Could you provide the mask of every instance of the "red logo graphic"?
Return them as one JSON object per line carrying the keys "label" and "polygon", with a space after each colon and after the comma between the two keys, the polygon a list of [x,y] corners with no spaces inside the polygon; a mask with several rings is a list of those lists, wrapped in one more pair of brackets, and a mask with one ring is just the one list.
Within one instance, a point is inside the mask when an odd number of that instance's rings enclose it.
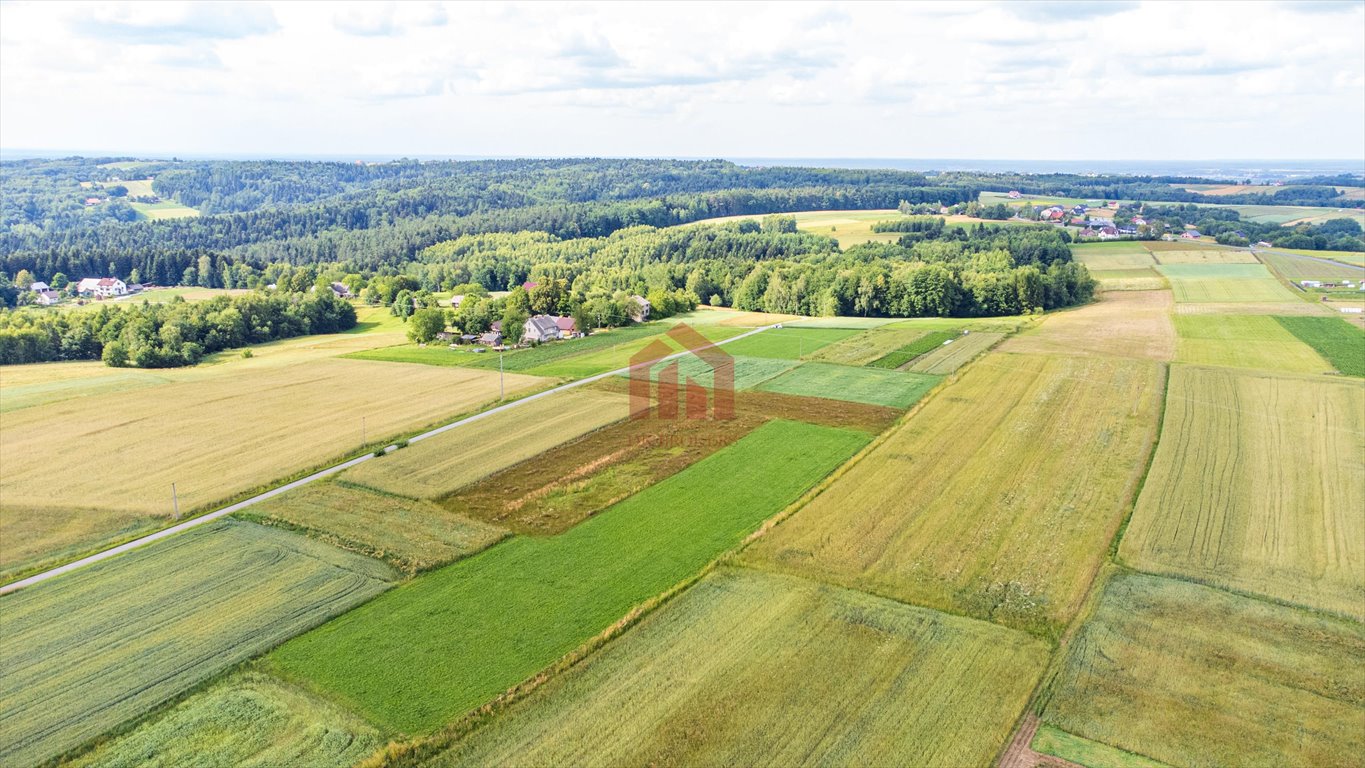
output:
{"label": "red logo graphic", "polygon": [[[679,323],[668,331],[666,335],[684,347],[684,353],[678,353],[658,338],[630,358],[630,418],[685,419],[734,419],[734,359],[687,324]],[[712,386],[708,389],[689,375],[680,385],[680,362],[694,358],[705,365],[712,373]],[[657,375],[657,391],[653,374],[655,366],[671,357]],[[686,402],[680,413],[680,402]]]}

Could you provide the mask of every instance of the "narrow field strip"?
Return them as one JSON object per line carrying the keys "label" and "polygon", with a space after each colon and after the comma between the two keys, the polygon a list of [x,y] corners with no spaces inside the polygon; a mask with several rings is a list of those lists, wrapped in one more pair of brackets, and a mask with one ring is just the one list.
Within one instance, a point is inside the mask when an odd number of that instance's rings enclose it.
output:
{"label": "narrow field strip", "polygon": [[835,401],[845,401],[899,408],[909,408],[940,382],[941,377],[921,374],[811,362],[770,379],[758,387],[763,391],[813,397]]}

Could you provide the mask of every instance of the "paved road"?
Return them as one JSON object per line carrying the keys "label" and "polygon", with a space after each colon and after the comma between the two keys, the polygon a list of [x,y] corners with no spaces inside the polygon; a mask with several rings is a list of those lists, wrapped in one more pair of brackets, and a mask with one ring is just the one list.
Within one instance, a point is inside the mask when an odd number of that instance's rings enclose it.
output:
{"label": "paved road", "polygon": [[[142,537],[38,574],[0,586],[0,595],[10,593],[131,550],[234,513],[288,491],[348,469],[376,457],[370,452],[239,502]],[[414,443],[540,399],[612,376],[627,372],[629,368],[621,368],[568,383],[490,409],[425,432],[409,439],[409,443]],[[780,326],[776,324],[755,329],[716,343],[722,345]],[[669,360],[689,354],[685,351],[667,356],[661,360]],[[397,446],[389,445],[384,448],[386,453],[395,450]]]}

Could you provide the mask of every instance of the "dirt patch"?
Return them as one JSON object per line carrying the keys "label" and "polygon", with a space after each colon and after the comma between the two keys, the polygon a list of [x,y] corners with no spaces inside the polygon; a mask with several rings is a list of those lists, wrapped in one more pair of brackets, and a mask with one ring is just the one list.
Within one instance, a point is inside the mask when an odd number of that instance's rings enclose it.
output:
{"label": "dirt patch", "polygon": [[996,768],[1037,768],[1044,765],[1050,768],[1085,768],[1077,764],[1058,757],[1041,753],[1033,750],[1030,745],[1040,724],[1039,717],[1030,713],[1024,719],[998,763]]}
{"label": "dirt patch", "polygon": [[1116,356],[1163,361],[1173,360],[1175,353],[1176,332],[1171,319],[1173,300],[1170,291],[1137,291],[1103,292],[1097,302],[1077,309],[1057,313],[1048,317],[1037,327],[1007,340],[998,348],[1002,351],[1027,353]]}

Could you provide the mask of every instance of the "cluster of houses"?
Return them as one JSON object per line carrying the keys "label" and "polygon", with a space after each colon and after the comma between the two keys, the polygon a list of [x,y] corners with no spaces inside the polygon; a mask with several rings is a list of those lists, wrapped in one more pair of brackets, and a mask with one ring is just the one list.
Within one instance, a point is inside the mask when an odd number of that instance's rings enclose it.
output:
{"label": "cluster of houses", "polygon": [[[72,291],[78,296],[99,299],[108,299],[140,292],[144,287],[137,284],[129,285],[117,278],[109,277],[89,277],[83,278],[72,286]],[[35,281],[29,289],[36,294],[35,304],[49,306],[60,303],[62,295],[45,282]]]}
{"label": "cluster of houses", "polygon": [[[536,314],[524,321],[520,343],[524,345],[579,338],[586,335],[578,328],[574,317],[546,314]],[[466,334],[456,337],[454,333],[444,332],[437,334],[437,340],[451,343],[452,347],[463,345],[476,345],[498,349],[504,349],[503,321],[496,321],[491,324],[490,330],[482,334]],[[630,316],[636,323],[649,319],[652,304],[642,296],[632,295],[630,299]],[[452,299],[452,306],[458,307],[463,297],[457,296]]]}

